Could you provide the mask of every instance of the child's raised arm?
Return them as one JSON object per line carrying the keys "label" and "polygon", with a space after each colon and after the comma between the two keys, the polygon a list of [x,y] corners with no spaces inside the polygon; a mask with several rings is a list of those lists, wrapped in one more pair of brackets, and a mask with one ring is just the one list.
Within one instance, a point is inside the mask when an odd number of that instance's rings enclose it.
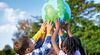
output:
{"label": "child's raised arm", "polygon": [[51,48],[51,41],[52,31],[51,33],[52,28],[52,24],[51,23],[47,23],[47,34],[45,38],[45,40],[42,46],[42,47],[39,48],[32,51],[34,52],[30,53],[33,55],[37,54],[35,55],[47,55],[49,52]]}
{"label": "child's raised arm", "polygon": [[46,22],[42,24],[40,30],[31,38],[33,38],[36,43],[39,39],[40,38],[45,34],[46,26]]}
{"label": "child's raised arm", "polygon": [[73,36],[70,29],[71,28],[69,23],[64,23],[66,24],[62,25],[62,28],[67,32],[69,37],[72,37]]}
{"label": "child's raised arm", "polygon": [[54,49],[56,53],[59,53],[59,49],[60,50],[57,45],[55,39],[59,31],[60,25],[60,23],[58,19],[55,24],[56,24],[56,30],[54,32],[52,37],[51,38],[51,42]]}

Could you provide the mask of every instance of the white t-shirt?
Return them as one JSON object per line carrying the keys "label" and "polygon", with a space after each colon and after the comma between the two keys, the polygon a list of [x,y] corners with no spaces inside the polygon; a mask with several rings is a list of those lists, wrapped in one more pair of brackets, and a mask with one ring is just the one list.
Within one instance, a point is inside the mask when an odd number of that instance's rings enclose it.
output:
{"label": "white t-shirt", "polygon": [[[66,54],[65,54],[61,49],[58,54],[59,55],[68,55]],[[82,54],[78,51],[80,50],[76,50],[74,54],[75,55],[80,55]]]}
{"label": "white t-shirt", "polygon": [[65,54],[61,49],[58,54],[59,55],[68,55],[66,54]]}

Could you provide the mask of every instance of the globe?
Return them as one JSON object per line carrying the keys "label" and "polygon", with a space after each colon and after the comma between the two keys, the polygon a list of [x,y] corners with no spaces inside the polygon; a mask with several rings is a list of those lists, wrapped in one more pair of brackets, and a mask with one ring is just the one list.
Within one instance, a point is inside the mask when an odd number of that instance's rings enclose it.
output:
{"label": "globe", "polygon": [[66,22],[67,21],[68,22],[71,18],[71,12],[70,8],[68,4],[65,0],[49,0],[43,5],[42,12],[42,16],[43,20],[50,22],[54,22],[55,20],[60,19],[61,22]]}

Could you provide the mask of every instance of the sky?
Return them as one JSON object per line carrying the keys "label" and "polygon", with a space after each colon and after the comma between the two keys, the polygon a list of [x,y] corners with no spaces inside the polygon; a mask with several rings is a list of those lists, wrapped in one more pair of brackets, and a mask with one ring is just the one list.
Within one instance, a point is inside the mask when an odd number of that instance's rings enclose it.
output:
{"label": "sky", "polygon": [[[40,16],[42,14],[41,11],[42,7],[46,0],[0,0],[0,49],[1,51],[4,47],[4,46],[8,44],[9,45],[12,47],[13,45],[13,43],[11,39],[13,38],[13,35],[16,30],[17,30],[16,25],[17,21],[21,19],[25,19],[31,15],[38,16],[36,15]],[[95,3],[100,3],[100,0],[95,0]]]}
{"label": "sky", "polygon": [[43,5],[45,2],[45,0],[40,1],[42,0],[0,0],[0,49],[1,51],[4,47],[4,46],[8,44],[9,45],[12,47],[13,45],[12,46],[13,43],[11,39],[13,38],[13,35],[16,30],[17,30],[16,25],[17,21],[21,19],[25,19],[30,16],[32,15],[37,16],[37,15],[41,15],[41,9]]}

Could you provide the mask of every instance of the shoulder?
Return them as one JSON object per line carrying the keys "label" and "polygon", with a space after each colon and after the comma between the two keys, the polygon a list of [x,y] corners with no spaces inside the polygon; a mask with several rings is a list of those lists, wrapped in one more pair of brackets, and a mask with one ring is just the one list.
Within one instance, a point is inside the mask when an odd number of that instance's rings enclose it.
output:
{"label": "shoulder", "polygon": [[78,50],[76,50],[74,54],[75,55],[81,55],[80,51]]}

